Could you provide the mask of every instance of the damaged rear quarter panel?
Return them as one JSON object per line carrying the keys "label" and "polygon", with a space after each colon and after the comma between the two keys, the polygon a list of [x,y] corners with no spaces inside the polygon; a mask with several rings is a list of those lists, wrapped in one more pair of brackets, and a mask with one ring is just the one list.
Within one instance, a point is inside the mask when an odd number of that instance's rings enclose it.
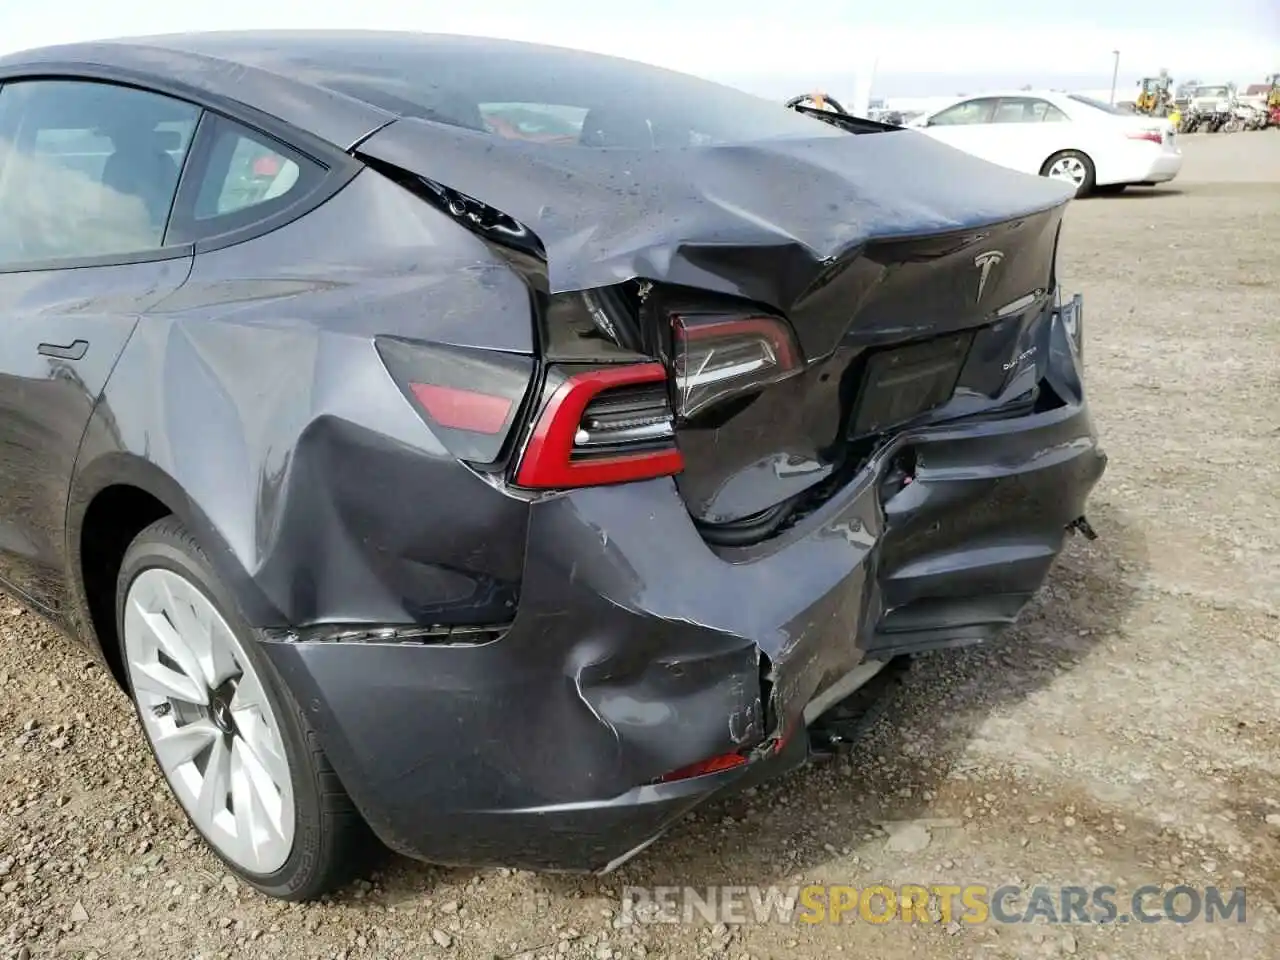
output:
{"label": "damaged rear quarter panel", "polygon": [[496,622],[510,619],[519,583],[527,506],[504,495],[463,467],[443,448],[390,379],[371,341],[378,334],[530,354],[533,334],[527,289],[476,237],[372,171],[364,171],[322,207],[286,226],[249,242],[198,254],[188,283],[141,321],[103,394],[82,447],[70,518],[75,533],[93,496],[112,483],[132,483],[157,496],[193,527],[256,626],[302,626],[319,622]]}

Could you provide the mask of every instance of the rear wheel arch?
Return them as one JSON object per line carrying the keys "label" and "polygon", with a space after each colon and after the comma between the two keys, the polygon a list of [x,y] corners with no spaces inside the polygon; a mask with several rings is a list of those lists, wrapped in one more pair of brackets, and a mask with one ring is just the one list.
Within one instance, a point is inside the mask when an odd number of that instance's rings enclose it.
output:
{"label": "rear wheel arch", "polygon": [[174,515],[198,540],[219,575],[247,615],[270,619],[272,607],[255,585],[213,523],[176,482],[155,464],[126,454],[115,454],[76,477],[67,515],[67,549],[69,584],[78,635],[108,666],[117,682],[124,688],[124,674],[116,625],[116,599],[117,577],[126,552],[137,535],[159,519]]}
{"label": "rear wheel arch", "polygon": [[[145,528],[131,540],[118,572],[115,597],[116,631],[124,674],[143,735],[174,796],[211,850],[238,877],[269,896],[294,901],[310,900],[342,883],[376,848],[368,842],[368,829],[334,771],[305,712],[264,652],[204,548],[176,515],[169,514]],[[203,768],[195,765],[193,754],[174,753],[173,742],[180,730],[189,738],[205,738],[210,753]],[[169,679],[156,682],[153,669],[164,655],[172,655]],[[158,613],[168,623],[164,641],[147,620]],[[257,774],[236,778],[237,755],[245,767]],[[199,774],[199,786],[191,785],[191,773]],[[156,749],[161,741],[170,746],[163,754]],[[260,802],[241,803],[256,793]]]}
{"label": "rear wheel arch", "polygon": [[1078,186],[1076,196],[1081,197],[1085,196],[1092,192],[1096,186],[1097,174],[1096,164],[1091,155],[1085,151],[1075,148],[1069,148],[1056,151],[1046,158],[1042,164],[1039,171],[1040,176],[1048,177],[1053,166],[1061,160],[1071,157],[1078,158],[1083,164],[1085,168],[1085,178]]}

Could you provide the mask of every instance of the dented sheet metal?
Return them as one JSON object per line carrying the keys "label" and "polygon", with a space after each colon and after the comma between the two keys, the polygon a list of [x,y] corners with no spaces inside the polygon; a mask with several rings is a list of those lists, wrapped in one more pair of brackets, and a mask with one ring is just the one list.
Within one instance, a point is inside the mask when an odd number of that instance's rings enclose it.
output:
{"label": "dented sheet metal", "polygon": [[[69,47],[39,59],[44,68],[70,58],[113,67],[108,79],[127,83],[153,68],[188,76],[176,92],[217,105],[239,99],[263,117],[306,126],[314,155],[344,167],[348,148],[365,158],[315,209],[248,241],[199,247],[134,324],[135,303],[121,329],[131,331],[84,427],[66,510],[67,569],[105,570],[128,546],[87,536],[111,509],[172,511],[192,534],[309,722],[339,778],[376,834],[399,851],[436,862],[595,870],[618,864],[707,797],[806,758],[802,724],[843,692],[858,664],[994,635],[1036,590],[1105,464],[1085,404],[1070,323],[1052,309],[1052,267],[1066,186],[995,167],[908,130],[853,136],[776,109],[799,137],[640,151],[519,142],[391,114],[316,82],[364,65],[376,75],[393,46],[416,77],[474,64],[489,41],[288,34]],[[681,476],[535,494],[507,483],[508,461],[481,470],[444,442],[445,427],[412,403],[375,343],[390,337],[449,355],[502,354],[529,372],[545,360],[543,296],[648,279],[648,315],[672,283],[743,297],[787,314],[807,368],[752,404],[754,419],[680,435]],[[981,326],[944,421],[896,425],[846,461],[830,454],[844,428],[860,351]],[[535,237],[536,258],[519,257],[444,204],[430,203],[431,185],[486,205]],[[715,540],[705,530],[801,495],[828,476],[832,481],[761,539]],[[114,624],[115,577],[91,593],[80,583],[72,606],[83,623]],[[498,85],[521,93],[559,53],[507,44],[485,64],[519,60],[530,81]],[[668,90],[696,122],[741,115],[699,108]],[[701,776],[678,776],[727,757],[748,761]],[[975,268],[996,247],[1004,259],[991,277]]]}
{"label": "dented sheet metal", "polygon": [[1065,203],[1070,193],[1060,183],[1003,169],[911,131],[858,135],[824,135],[736,145],[646,150],[581,148],[504,140],[460,128],[408,118],[391,123],[358,147],[358,153],[457,190],[512,217],[535,234],[545,247],[550,292],[585,289],[641,277],[743,296],[785,311],[813,284],[825,266],[871,240],[961,230],[1040,211]]}
{"label": "dented sheet metal", "polygon": [[[1072,404],[1038,416],[976,423],[904,435],[882,456],[913,446],[920,463],[912,483],[882,505],[876,484],[856,483],[789,532],[763,544],[714,554],[699,540],[669,479],[578,491],[529,505],[527,561],[516,618],[502,640],[474,647],[273,642],[265,650],[312,713],[336,769],[382,838],[401,852],[443,863],[489,862],[537,868],[599,869],[641,846],[699,802],[805,758],[805,708],[865,660],[887,660],[922,644],[935,647],[994,636],[1001,623],[964,627],[966,615],[998,616],[974,605],[998,585],[998,599],[1014,598],[1013,613],[1036,590],[1105,465],[1086,408]],[[672,768],[731,751],[752,752],[752,766],[672,783],[654,782]],[[912,615],[895,633],[883,633],[886,609]],[[388,715],[409,730],[433,732],[430,736],[388,735]],[[794,733],[781,755],[765,758],[785,733]],[[484,748],[459,751],[456,735]]]}

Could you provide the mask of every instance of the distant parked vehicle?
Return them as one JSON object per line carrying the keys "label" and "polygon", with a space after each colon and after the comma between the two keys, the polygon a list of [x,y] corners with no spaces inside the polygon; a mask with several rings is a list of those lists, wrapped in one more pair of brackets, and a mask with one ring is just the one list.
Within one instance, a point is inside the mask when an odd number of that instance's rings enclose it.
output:
{"label": "distant parked vehicle", "polygon": [[1210,119],[1189,104],[1180,111],[1180,120],[1177,131],[1182,134],[1201,132]]}
{"label": "distant parked vehicle", "polygon": [[1007,167],[1072,183],[1080,197],[1093,193],[1118,193],[1130,185],[1150,185],[1173,180],[1181,170],[1182,158],[1174,126],[1167,119],[1139,115],[1082,95],[1057,92],[1020,91],[958,98],[913,120],[908,126],[955,147]]}
{"label": "distant parked vehicle", "polygon": [[1190,108],[1200,117],[1199,128],[1206,132],[1215,133],[1225,129],[1229,133],[1238,128],[1236,113],[1238,102],[1235,85],[1231,84],[1199,85],[1190,92]]}
{"label": "distant parked vehicle", "polygon": [[1239,102],[1235,110],[1235,123],[1239,124],[1239,129],[1246,131],[1253,131],[1266,129],[1270,121],[1269,113],[1265,108],[1252,103]]}

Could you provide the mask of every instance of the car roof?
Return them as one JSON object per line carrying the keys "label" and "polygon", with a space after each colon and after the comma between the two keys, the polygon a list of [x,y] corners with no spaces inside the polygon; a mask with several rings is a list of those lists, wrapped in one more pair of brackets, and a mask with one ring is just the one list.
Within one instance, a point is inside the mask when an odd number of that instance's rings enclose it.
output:
{"label": "car roof", "polygon": [[[932,116],[965,102],[981,99],[1001,99],[1022,98],[1043,99],[1072,112],[1070,116],[1073,121],[1081,121],[1096,114],[1106,114],[1105,110],[1086,96],[1061,90],[1034,89],[1036,90],[994,90],[954,97],[929,109],[925,115]],[[1074,112],[1081,106],[1088,108],[1092,112],[1086,115]]]}
{"label": "car roof", "polygon": [[245,105],[346,150],[400,115],[396,110],[334,87],[333,80],[355,65],[368,73],[391,59],[414,63],[466,58],[497,65],[514,58],[547,62],[580,58],[612,59],[561,48],[481,37],[389,31],[265,30],[208,32],[113,39],[40,48],[0,57],[0,80],[17,75],[95,76],[146,85],[178,95],[185,94],[217,104]]}
{"label": "car roof", "polygon": [[1040,89],[1028,90],[998,89],[956,96],[948,100],[951,104],[979,99],[1012,98],[1060,99],[1068,95],[1062,91]]}

